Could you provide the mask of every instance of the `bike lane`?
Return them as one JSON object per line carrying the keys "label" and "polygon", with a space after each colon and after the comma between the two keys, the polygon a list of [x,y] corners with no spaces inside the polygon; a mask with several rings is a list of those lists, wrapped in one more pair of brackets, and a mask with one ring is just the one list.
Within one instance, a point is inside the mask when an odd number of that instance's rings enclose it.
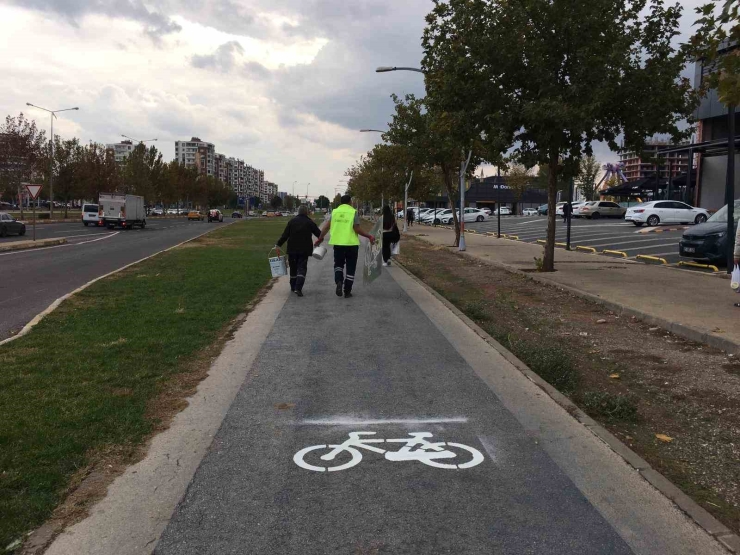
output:
{"label": "bike lane", "polygon": [[[353,300],[337,298],[333,290],[331,260],[311,264],[304,298],[289,298],[200,467],[154,551],[160,555],[218,553],[280,554],[471,553],[625,554],[634,552],[519,422],[391,276],[385,275],[370,286],[357,285]],[[333,450],[340,452],[332,461],[320,458]],[[349,440],[352,448],[336,448]]]}

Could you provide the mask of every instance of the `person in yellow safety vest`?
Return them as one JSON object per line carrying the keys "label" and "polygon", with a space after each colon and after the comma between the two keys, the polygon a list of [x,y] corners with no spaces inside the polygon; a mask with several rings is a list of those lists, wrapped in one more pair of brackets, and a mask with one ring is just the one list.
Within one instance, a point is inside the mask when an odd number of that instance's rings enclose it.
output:
{"label": "person in yellow safety vest", "polygon": [[352,290],[358,258],[360,241],[358,235],[367,238],[373,245],[375,240],[373,236],[362,231],[358,213],[351,205],[351,195],[343,195],[341,199],[341,205],[334,210],[327,218],[322,227],[321,234],[315,244],[317,246],[322,243],[327,233],[331,233],[329,242],[334,248],[334,270],[337,296],[348,298],[352,297]]}

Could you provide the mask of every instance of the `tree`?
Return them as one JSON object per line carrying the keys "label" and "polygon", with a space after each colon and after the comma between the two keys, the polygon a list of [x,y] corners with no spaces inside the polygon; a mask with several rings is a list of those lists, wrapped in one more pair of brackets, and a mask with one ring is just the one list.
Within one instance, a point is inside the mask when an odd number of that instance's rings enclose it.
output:
{"label": "tree", "polygon": [[520,164],[513,164],[508,170],[506,181],[507,184],[514,194],[515,202],[519,202],[525,191],[532,187],[533,176],[530,169]]}
{"label": "tree", "polygon": [[45,132],[37,128],[34,121],[26,119],[22,112],[17,118],[7,116],[4,124],[0,125],[0,191],[4,194],[18,199],[21,207],[21,218],[23,218],[22,188],[20,183],[34,181],[45,169],[41,167],[44,161],[49,161],[44,157],[45,145]]}
{"label": "tree", "polygon": [[578,177],[576,183],[579,189],[587,201],[592,201],[596,199],[597,179],[601,170],[601,166],[594,156],[585,156],[580,160]]}
{"label": "tree", "polygon": [[328,209],[331,203],[331,201],[326,196],[322,195],[320,195],[316,201],[316,204],[317,208],[322,209]]}
{"label": "tree", "polygon": [[[68,205],[74,197],[82,196],[82,182],[84,158],[84,149],[79,143],[78,139],[62,140],[58,135],[54,137],[54,158],[52,166],[54,172],[55,196],[64,201],[65,219],[68,213]],[[47,156],[51,155],[47,148]]]}
{"label": "tree", "polygon": [[679,29],[680,5],[666,7],[661,0],[593,0],[586,2],[539,0],[435,0],[435,7],[429,15],[423,41],[425,53],[423,68],[430,73],[428,93],[442,109],[455,110],[462,106],[469,113],[467,121],[482,121],[482,136],[495,152],[510,144],[513,158],[527,167],[546,166],[548,173],[548,231],[542,270],[554,271],[555,209],[558,182],[577,176],[578,162],[583,155],[591,155],[593,141],[606,141],[613,150],[618,150],[616,138],[623,134],[625,147],[640,153],[647,137],[664,132],[679,141],[690,133],[679,129],[678,124],[691,115],[696,103],[689,80],[679,77],[688,57],[671,43]]}
{"label": "tree", "polygon": [[276,210],[282,206],[283,202],[282,198],[278,196],[275,196],[271,199],[270,204],[274,210]]}

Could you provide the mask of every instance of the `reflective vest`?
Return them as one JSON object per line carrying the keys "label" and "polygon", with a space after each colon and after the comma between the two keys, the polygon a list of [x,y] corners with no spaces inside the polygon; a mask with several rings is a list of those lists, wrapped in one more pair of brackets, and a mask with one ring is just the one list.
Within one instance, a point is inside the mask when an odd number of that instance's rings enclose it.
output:
{"label": "reflective vest", "polygon": [[331,217],[330,237],[329,244],[341,246],[360,246],[359,236],[354,230],[354,225],[356,210],[351,206],[347,204],[342,204],[333,211]]}

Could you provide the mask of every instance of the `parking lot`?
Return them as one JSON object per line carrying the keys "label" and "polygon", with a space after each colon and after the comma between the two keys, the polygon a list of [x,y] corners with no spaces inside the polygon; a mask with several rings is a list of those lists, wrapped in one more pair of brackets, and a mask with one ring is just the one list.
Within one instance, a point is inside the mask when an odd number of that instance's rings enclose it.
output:
{"label": "parking lot", "polygon": [[[608,219],[590,220],[573,218],[571,230],[571,243],[573,250],[577,247],[591,247],[600,252],[611,250],[626,253],[628,258],[634,259],[639,255],[648,255],[663,258],[670,264],[679,262],[678,244],[682,234],[690,226],[682,225],[671,225],[638,228],[633,224],[617,219]],[[546,239],[547,227],[547,218],[542,216],[523,217],[519,216],[501,216],[501,233],[515,237],[522,241],[533,243]],[[488,221],[477,223],[466,223],[466,229],[482,233],[488,232],[497,233],[497,220],[494,214]],[[558,216],[556,232],[556,242],[566,243],[566,224]]]}

